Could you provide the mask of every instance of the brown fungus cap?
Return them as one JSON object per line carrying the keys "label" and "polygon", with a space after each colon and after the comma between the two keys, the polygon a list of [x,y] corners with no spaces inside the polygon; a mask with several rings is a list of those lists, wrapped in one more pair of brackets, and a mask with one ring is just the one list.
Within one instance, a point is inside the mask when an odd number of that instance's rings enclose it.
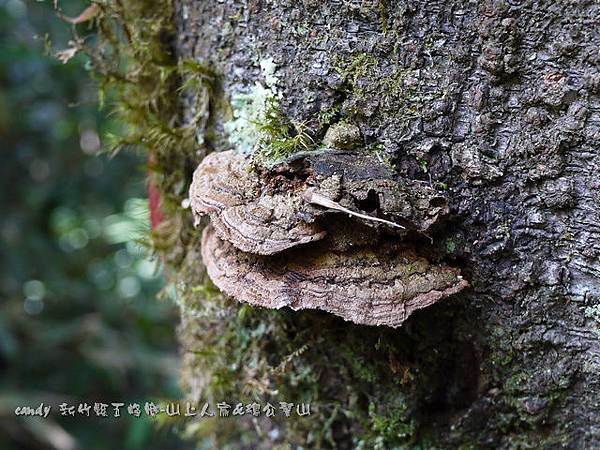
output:
{"label": "brown fungus cap", "polygon": [[390,167],[371,155],[334,151],[321,152],[301,159],[295,167],[284,165],[271,172],[266,173],[253,166],[251,157],[232,151],[209,154],[196,169],[190,189],[191,208],[197,221],[203,214],[208,214],[220,238],[229,242],[242,251],[264,255],[274,254],[293,247],[322,239],[337,219],[325,220],[332,212],[345,213],[371,226],[391,230],[400,237],[412,231],[425,232],[449,211],[446,200],[425,183],[398,177]]}
{"label": "brown fungus cap", "polygon": [[209,154],[196,169],[190,189],[190,200],[193,213],[197,221],[203,214],[208,214],[212,224],[220,238],[229,242],[241,251],[263,255],[274,254],[295,246],[324,238],[325,231],[314,223],[307,223],[299,217],[305,203],[299,194],[284,190],[279,192],[268,189],[261,181],[259,174],[252,170],[247,157],[234,151],[227,151]]}
{"label": "brown fungus cap", "polygon": [[325,243],[318,243],[308,247],[271,256],[262,256],[242,252],[220,238],[210,224],[203,232],[202,245],[202,257],[210,278],[222,291],[240,301],[268,308],[290,307],[295,310],[304,309],[321,309],[358,324],[398,327],[416,310],[424,308],[464,289],[469,284],[461,276],[458,269],[429,263],[425,258],[417,256],[413,250],[401,244],[383,243],[379,245],[350,249],[343,252],[330,250]]}

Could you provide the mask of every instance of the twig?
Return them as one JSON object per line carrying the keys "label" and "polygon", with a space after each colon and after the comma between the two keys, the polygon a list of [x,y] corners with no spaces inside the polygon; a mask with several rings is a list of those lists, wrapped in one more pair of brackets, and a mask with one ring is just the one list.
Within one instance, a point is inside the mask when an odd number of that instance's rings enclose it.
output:
{"label": "twig", "polygon": [[355,212],[344,207],[323,195],[317,192],[312,188],[308,188],[303,194],[303,198],[306,202],[341,212],[370,221],[375,221],[387,224],[388,225],[402,229],[405,229],[405,227],[397,223],[376,217]]}

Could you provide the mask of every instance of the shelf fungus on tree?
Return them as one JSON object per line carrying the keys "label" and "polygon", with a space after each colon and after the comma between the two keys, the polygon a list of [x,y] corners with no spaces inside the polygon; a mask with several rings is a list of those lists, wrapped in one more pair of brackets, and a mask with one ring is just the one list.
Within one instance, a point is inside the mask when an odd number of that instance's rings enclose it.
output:
{"label": "shelf fungus on tree", "polygon": [[209,154],[196,169],[190,189],[190,200],[193,213],[197,221],[202,215],[207,214],[220,237],[229,242],[242,251],[264,255],[274,254],[297,245],[321,239],[325,234],[325,230],[313,223],[308,223],[301,219],[299,214],[304,202],[300,196],[283,190],[268,192],[257,173],[251,170],[246,157],[233,151]]}
{"label": "shelf fungus on tree", "polygon": [[443,265],[431,265],[425,258],[417,256],[413,250],[398,243],[383,243],[379,245],[354,248],[343,252],[331,251],[325,242],[296,251],[290,251],[270,256],[262,256],[243,252],[218,237],[210,224],[204,229],[202,241],[202,256],[210,278],[219,289],[236,299],[254,305],[268,308],[319,309],[332,313],[357,324],[398,327],[415,311],[426,307],[465,288],[468,284],[461,276],[458,269]]}
{"label": "shelf fungus on tree", "polygon": [[441,264],[432,264],[417,254],[411,242],[432,228],[448,211],[447,200],[425,183],[400,178],[390,167],[368,154],[330,149],[294,157],[268,170],[254,165],[250,156],[231,151],[209,154],[196,169],[190,189],[190,203],[197,222],[204,215],[209,215],[210,224],[203,233],[202,254],[209,276],[222,291],[241,301],[271,308],[322,309],[359,324],[398,326],[413,312],[459,291],[468,285],[457,269]]}

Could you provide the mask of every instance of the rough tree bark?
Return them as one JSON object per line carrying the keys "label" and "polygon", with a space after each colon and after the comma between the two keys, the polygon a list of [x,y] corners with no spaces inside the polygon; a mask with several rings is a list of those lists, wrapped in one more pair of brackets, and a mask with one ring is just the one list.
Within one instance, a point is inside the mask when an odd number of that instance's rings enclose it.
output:
{"label": "rough tree bark", "polygon": [[[289,327],[304,334],[310,352],[325,354],[331,361],[317,372],[315,389],[304,399],[325,403],[330,413],[333,403],[357,414],[330,415],[329,431],[318,445],[352,449],[359,446],[469,448],[600,448],[600,182],[598,153],[600,145],[600,4],[596,1],[437,1],[343,0],[339,1],[179,0],[176,9],[178,56],[210,64],[221,75],[223,98],[229,100],[274,76],[282,112],[291,120],[304,123],[315,140],[322,139],[329,126],[342,120],[359,126],[365,146],[393,163],[399,176],[426,181],[448,199],[452,217],[436,231],[430,252],[461,270],[472,286],[467,292],[420,311],[398,330],[381,330],[349,324],[322,313],[283,312]],[[205,389],[208,367],[199,367],[194,355],[202,351],[198,338],[208,327],[203,319],[187,315],[184,309],[181,332],[185,353],[184,378],[192,396]],[[231,148],[222,124],[232,117],[214,107],[205,134],[206,146],[216,152]],[[379,360],[375,376],[362,376],[351,354],[362,361]],[[282,435],[293,444],[317,445],[308,425],[306,434]],[[282,440],[266,433],[249,447],[268,447]],[[374,345],[367,350],[348,348],[352,334]],[[315,363],[300,351],[292,372]],[[273,348],[266,345],[257,355],[268,360]],[[260,62],[271,61],[275,71],[265,74]],[[324,333],[331,333],[325,343],[308,339]],[[383,336],[389,344],[387,349],[376,346]],[[266,384],[281,391],[276,378]],[[271,320],[267,314],[252,326]],[[371,422],[358,421],[362,411]]]}

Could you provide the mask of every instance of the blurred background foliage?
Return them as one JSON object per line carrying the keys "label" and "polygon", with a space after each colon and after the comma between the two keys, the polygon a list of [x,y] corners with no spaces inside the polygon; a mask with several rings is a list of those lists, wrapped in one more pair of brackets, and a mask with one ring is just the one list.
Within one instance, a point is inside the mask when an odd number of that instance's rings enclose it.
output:
{"label": "blurred background foliage", "polygon": [[[0,0],[0,143],[2,149],[0,203],[0,419],[0,449],[76,448],[95,449],[157,449],[182,448],[170,427],[160,427],[142,414],[141,418],[62,418],[58,412],[59,403],[130,402],[180,398],[177,383],[178,363],[174,330],[178,314],[172,302],[155,299],[163,283],[159,260],[152,258],[142,241],[147,238],[149,226],[143,157],[132,152],[123,152],[111,158],[103,152],[104,136],[118,134],[120,125],[97,103],[97,88],[86,68],[86,56],[78,55],[63,66],[53,55],[68,46],[69,26],[57,16],[52,1]],[[13,410],[18,406],[37,406],[42,402],[53,405],[53,412],[46,420],[17,418]],[[82,0],[60,1],[64,12],[74,17],[89,5]]]}

